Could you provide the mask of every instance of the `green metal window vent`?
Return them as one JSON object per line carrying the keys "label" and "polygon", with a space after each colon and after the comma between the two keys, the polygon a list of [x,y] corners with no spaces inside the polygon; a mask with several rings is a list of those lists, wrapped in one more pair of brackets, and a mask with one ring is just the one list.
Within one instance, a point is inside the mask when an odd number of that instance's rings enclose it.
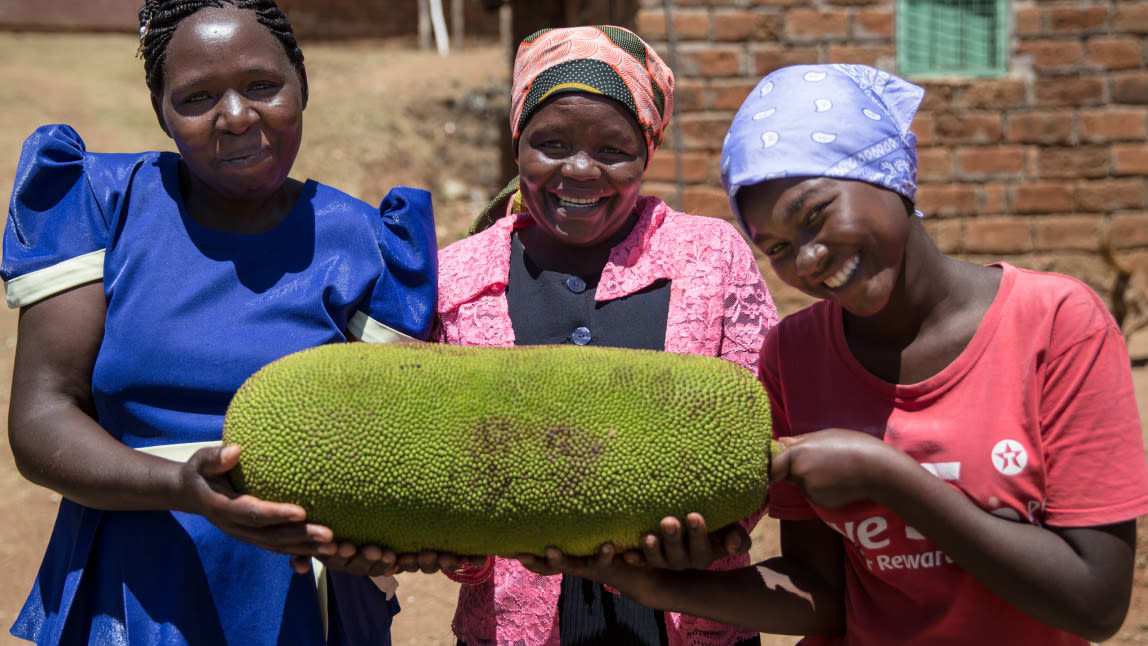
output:
{"label": "green metal window vent", "polygon": [[907,77],[962,76],[969,77],[989,77],[1002,76],[1007,73],[1007,52],[1008,0],[896,0],[896,41],[898,73]]}

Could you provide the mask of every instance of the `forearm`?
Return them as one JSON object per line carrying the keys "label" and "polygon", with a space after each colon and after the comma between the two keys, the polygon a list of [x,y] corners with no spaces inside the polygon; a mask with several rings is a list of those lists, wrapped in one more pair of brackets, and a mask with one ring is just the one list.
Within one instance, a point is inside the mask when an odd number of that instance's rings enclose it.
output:
{"label": "forearm", "polygon": [[660,610],[679,612],[758,632],[795,635],[836,634],[844,628],[844,610],[840,594],[789,559],[777,557],[752,566],[726,571],[700,570],[658,570],[641,591],[626,592],[644,605]]}
{"label": "forearm", "polygon": [[1120,583],[1119,572],[1127,572],[1129,582],[1133,565],[1133,538],[1091,530],[1088,550],[1075,547],[1057,533],[1049,529],[992,515],[979,507],[960,492],[923,470],[907,468],[897,475],[889,492],[878,500],[932,542],[957,564],[998,596],[1034,619],[1095,641],[1106,639],[1118,628],[1126,612],[1130,588]]}
{"label": "forearm", "polygon": [[15,462],[22,475],[33,483],[51,489],[84,506],[108,510],[146,510],[177,508],[181,465],[128,448],[112,437],[84,412],[64,401],[37,409],[36,413],[24,412],[17,405],[10,411],[9,435]]}
{"label": "forearm", "polygon": [[844,629],[844,609],[840,596],[782,556],[749,567],[724,571],[702,570],[659,570],[656,581],[647,591],[647,599],[636,599],[643,604],[661,610],[671,610],[746,629],[778,635],[831,635]]}

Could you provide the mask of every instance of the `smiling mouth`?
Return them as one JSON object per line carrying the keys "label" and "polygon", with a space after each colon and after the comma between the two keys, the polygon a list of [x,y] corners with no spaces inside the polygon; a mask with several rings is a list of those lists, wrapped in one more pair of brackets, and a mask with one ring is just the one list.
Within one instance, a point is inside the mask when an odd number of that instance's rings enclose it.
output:
{"label": "smiling mouth", "polygon": [[582,208],[595,206],[605,198],[579,199],[567,197],[556,196],[559,206],[566,208]]}
{"label": "smiling mouth", "polygon": [[860,260],[859,255],[855,255],[837,272],[822,283],[830,289],[836,289],[840,287],[848,281],[858,267]]}

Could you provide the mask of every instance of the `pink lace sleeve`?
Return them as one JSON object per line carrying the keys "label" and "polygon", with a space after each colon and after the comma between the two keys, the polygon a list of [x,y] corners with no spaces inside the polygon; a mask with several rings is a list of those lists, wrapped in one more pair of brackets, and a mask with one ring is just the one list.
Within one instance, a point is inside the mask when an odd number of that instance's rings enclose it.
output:
{"label": "pink lace sleeve", "polygon": [[749,246],[733,226],[721,219],[670,212],[658,233],[657,248],[663,263],[673,263],[675,273],[671,288],[673,292],[667,324],[666,350],[672,352],[717,356],[742,366],[756,374],[760,350],[766,333],[777,324],[778,316],[770,294]]}
{"label": "pink lace sleeve", "polygon": [[765,334],[777,324],[779,319],[775,306],[752,252],[739,236],[730,246],[729,280],[724,301],[723,334],[721,349],[721,357],[745,367],[756,375],[759,357]]}
{"label": "pink lace sleeve", "polygon": [[439,253],[439,282],[437,315],[431,338],[437,342],[455,345],[500,346],[513,345],[513,332],[505,294],[505,290],[509,268],[509,250],[511,221],[507,220],[486,231],[448,246]]}

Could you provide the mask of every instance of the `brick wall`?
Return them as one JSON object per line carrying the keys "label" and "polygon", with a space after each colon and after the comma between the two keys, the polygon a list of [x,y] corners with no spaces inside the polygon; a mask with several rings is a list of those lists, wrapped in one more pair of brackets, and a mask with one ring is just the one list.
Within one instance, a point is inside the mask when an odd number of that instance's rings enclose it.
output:
{"label": "brick wall", "polygon": [[[1138,273],[1148,272],[1148,0],[1014,0],[1008,76],[999,79],[918,81],[928,92],[913,127],[919,139],[919,204],[931,233],[943,251],[975,261],[1004,260],[1023,266],[1061,271],[1084,279],[1112,304],[1117,272],[1099,251],[1109,239],[1116,262]],[[671,12],[676,39],[677,116],[679,121],[684,208],[689,211],[731,217],[717,174],[721,139],[742,99],[764,74],[789,63],[860,62],[896,72],[893,0],[675,0]],[[668,61],[667,17],[662,0],[642,0],[636,28]],[[647,172],[648,189],[673,199],[678,195],[672,131]],[[803,298],[778,287],[779,299],[800,305]]]}

